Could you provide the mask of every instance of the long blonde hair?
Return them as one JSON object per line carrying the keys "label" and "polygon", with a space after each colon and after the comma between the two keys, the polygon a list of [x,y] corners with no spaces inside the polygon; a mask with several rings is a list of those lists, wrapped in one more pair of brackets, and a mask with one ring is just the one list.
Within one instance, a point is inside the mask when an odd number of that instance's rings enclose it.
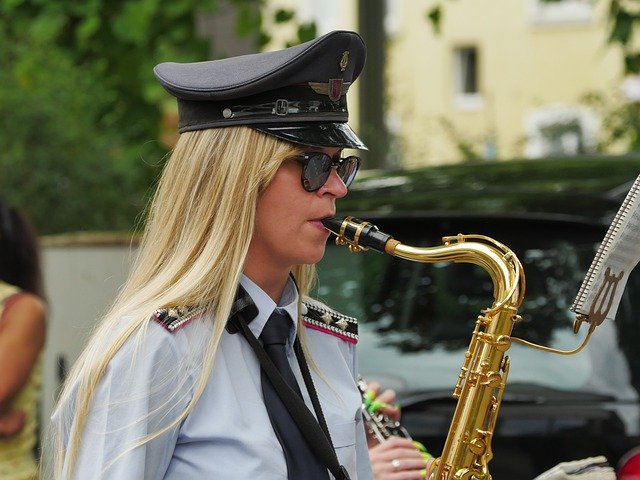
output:
{"label": "long blonde hair", "polygon": [[[216,320],[201,362],[202,370],[196,381],[193,395],[186,409],[166,427],[145,437],[139,444],[147,443],[184,419],[195,406],[207,383],[224,326],[229,314],[254,228],[255,211],[258,198],[275,174],[282,161],[300,151],[299,147],[246,127],[231,127],[183,133],[165,167],[153,200],[138,256],[130,275],[110,310],[98,325],[87,346],[71,371],[58,401],[57,412],[63,417],[66,409],[68,417],[58,419],[51,428],[49,444],[54,450],[54,478],[61,478],[64,469],[66,478],[70,478],[79,456],[80,441],[97,387],[109,363],[129,338],[145,329],[153,312],[159,307],[189,305],[206,306]],[[316,273],[312,265],[299,265],[292,272],[298,284],[301,296],[307,294]]]}

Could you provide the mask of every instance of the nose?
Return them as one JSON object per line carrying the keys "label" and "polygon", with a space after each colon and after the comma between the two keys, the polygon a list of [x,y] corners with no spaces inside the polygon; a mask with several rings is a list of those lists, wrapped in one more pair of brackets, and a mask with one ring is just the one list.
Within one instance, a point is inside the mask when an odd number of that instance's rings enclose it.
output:
{"label": "nose", "polygon": [[322,194],[328,193],[338,198],[344,197],[347,193],[348,189],[338,174],[335,167],[331,169],[329,177],[323,186],[317,191],[319,195],[324,195]]}

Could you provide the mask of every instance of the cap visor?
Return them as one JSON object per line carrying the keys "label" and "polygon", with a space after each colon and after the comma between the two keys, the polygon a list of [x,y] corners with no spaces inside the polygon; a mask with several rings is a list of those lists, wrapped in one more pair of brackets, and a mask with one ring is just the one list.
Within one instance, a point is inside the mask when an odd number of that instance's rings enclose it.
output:
{"label": "cap visor", "polygon": [[249,125],[253,128],[262,132],[279,138],[291,142],[316,147],[326,147],[349,148],[368,150],[366,146],[350,127],[346,123],[311,122],[307,123],[300,123],[292,125],[275,125],[271,124],[257,125]]}

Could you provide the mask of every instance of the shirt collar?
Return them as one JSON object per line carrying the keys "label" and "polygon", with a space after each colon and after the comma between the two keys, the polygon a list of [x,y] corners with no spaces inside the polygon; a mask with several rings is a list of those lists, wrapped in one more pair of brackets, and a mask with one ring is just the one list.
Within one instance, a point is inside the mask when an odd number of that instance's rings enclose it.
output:
{"label": "shirt collar", "polygon": [[290,329],[288,347],[289,348],[293,345],[297,332],[297,323],[295,320],[298,316],[298,304],[299,294],[295,282],[289,276],[279,303],[274,302],[261,288],[245,275],[241,273],[240,284],[247,292],[258,309],[258,314],[248,325],[249,328],[256,337],[259,337],[268,319],[274,310],[285,311],[289,314],[293,328]]}

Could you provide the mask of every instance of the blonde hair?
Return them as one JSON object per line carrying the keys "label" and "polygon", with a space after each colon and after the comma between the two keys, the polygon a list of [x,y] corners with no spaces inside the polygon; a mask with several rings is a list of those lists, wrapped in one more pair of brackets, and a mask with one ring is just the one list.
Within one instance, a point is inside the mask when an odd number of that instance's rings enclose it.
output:
{"label": "blonde hair", "polygon": [[[87,346],[69,374],[57,406],[57,414],[63,417],[52,425],[48,445],[54,450],[53,478],[71,477],[79,456],[80,441],[97,387],[113,357],[132,336],[144,331],[153,312],[160,307],[190,305],[206,306],[215,320],[210,338],[201,360],[202,369],[195,383],[194,393],[187,407],[167,426],[149,434],[132,448],[151,440],[182,421],[192,410],[202,394],[213,366],[215,356],[234,298],[254,228],[256,205],[260,195],[272,179],[283,160],[300,151],[298,147],[244,126],[195,131],[182,134],[164,170],[151,205],[146,229],[140,245],[138,257],[126,282],[110,310],[98,325]],[[301,296],[306,295],[311,287],[315,274],[313,265],[298,265],[292,272],[298,284]]]}

